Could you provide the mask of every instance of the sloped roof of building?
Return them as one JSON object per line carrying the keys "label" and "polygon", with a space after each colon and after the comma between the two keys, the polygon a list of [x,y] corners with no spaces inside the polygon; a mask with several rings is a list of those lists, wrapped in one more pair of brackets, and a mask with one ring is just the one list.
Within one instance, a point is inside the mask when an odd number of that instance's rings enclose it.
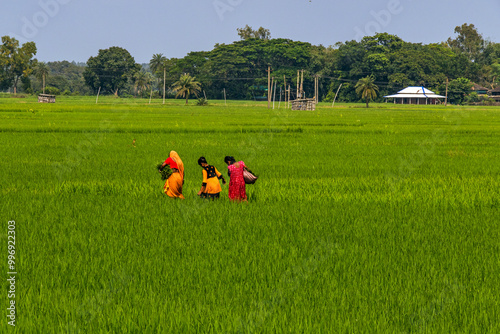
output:
{"label": "sloped roof of building", "polygon": [[475,91],[488,91],[489,89],[482,86],[478,84],[474,83],[473,84],[472,90]]}
{"label": "sloped roof of building", "polygon": [[384,98],[445,98],[445,96],[440,95],[436,94],[428,89],[421,86],[411,86],[401,90],[396,94],[392,95],[384,96]]}
{"label": "sloped roof of building", "polygon": [[494,89],[489,90],[489,93],[496,92],[500,92],[500,86],[499,86]]}

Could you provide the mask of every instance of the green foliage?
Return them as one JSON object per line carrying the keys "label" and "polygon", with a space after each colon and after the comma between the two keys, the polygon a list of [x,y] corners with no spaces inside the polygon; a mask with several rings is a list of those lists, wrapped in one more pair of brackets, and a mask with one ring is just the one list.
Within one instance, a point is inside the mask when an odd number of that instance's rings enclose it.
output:
{"label": "green foliage", "polygon": [[469,79],[465,78],[458,78],[450,81],[448,89],[448,102],[455,104],[461,104],[465,101],[466,96],[470,94],[472,90],[472,84]]}
{"label": "green foliage", "polygon": [[[242,40],[227,44],[216,44],[211,51],[191,52],[184,57],[167,59],[163,54],[154,54],[149,64],[145,64],[142,72],[138,71],[139,66],[132,61],[129,65],[122,66],[120,61],[133,59],[127,51],[116,47],[99,51],[100,55],[89,59],[92,64],[84,67],[68,62],[47,62],[50,71],[45,83],[62,91],[67,90],[84,94],[96,94],[100,86],[103,93],[127,92],[139,97],[149,97],[152,88],[154,97],[174,97],[176,93],[169,89],[185,73],[195,77],[211,100],[223,99],[223,91],[232,99],[266,99],[265,92],[254,87],[267,86],[267,67],[271,66],[271,73],[277,83],[277,91],[291,87],[291,98],[295,100],[297,70],[304,70],[304,90],[309,98],[314,94],[314,76],[319,75],[319,100],[332,101],[334,93],[333,89],[344,83],[338,97],[339,102],[358,102],[359,98],[354,87],[358,80],[373,75],[380,82],[379,91],[374,101],[383,101],[382,97],[411,85],[419,85],[444,94],[442,88],[447,79],[465,78],[489,88],[494,88],[500,84],[500,43],[486,42],[473,25],[465,24],[455,28],[456,36],[443,43],[424,44],[404,42],[400,37],[386,33],[378,33],[372,36],[366,36],[360,41],[340,42],[328,47],[286,39],[271,39],[268,29],[261,28],[254,30],[249,26],[237,30]],[[31,82],[25,81],[21,87],[22,91],[43,90],[43,78],[31,76]],[[11,87],[14,79],[4,80],[9,72],[0,68],[0,90]],[[133,69],[125,74],[116,70],[118,65],[120,69],[128,67]],[[147,78],[149,70],[157,80]],[[109,79],[107,84],[100,80]]]}
{"label": "green foliage", "polygon": [[151,80],[150,74],[142,70],[134,74],[133,78],[134,82],[134,89],[139,96],[141,93],[145,91],[150,87]]}
{"label": "green foliage", "polygon": [[160,175],[162,180],[166,180],[171,176],[172,172],[171,168],[168,165],[161,169],[162,163],[160,163],[156,165],[156,170],[159,171]]}
{"label": "green foliage", "polygon": [[477,30],[473,24],[464,23],[462,26],[457,26],[454,31],[459,35],[454,39],[449,38],[447,42],[449,46],[458,52],[463,53],[472,61],[476,60],[479,56],[480,53],[484,50],[485,42],[481,35]]}
{"label": "green foliage", "polygon": [[[104,95],[97,106],[94,97],[59,97],[56,104],[38,104],[35,97],[24,99],[0,99],[0,138],[4,144],[0,178],[3,217],[16,221],[16,250],[19,255],[16,301],[21,300],[16,326],[21,333],[200,333],[496,333],[500,308],[498,251],[500,192],[500,111],[498,107],[414,106],[375,104],[367,110],[340,104],[333,109],[320,104],[315,112],[266,109],[266,103],[228,101],[228,108],[198,108],[177,100],[166,106],[137,99],[126,100]],[[227,185],[222,186],[221,200],[205,202],[196,197],[202,181],[202,171],[196,160],[203,155],[227,177],[223,156],[233,155],[260,173],[259,182],[246,188],[250,203],[230,203]],[[152,167],[173,148],[180,154],[185,166],[184,200],[172,200],[163,193],[163,182]],[[137,137],[136,148],[129,145]]]}
{"label": "green foliage", "polygon": [[196,104],[198,106],[207,106],[209,103],[207,99],[203,98],[198,98]]}
{"label": "green foliage", "polygon": [[188,103],[188,99],[191,94],[197,95],[201,90],[200,83],[196,81],[194,77],[192,77],[188,74],[183,74],[177,82],[172,85],[172,91],[176,94],[176,98],[180,96],[185,97],[186,101],[186,106]]}
{"label": "green foliage", "polygon": [[[151,70],[154,75],[156,75],[158,84],[158,94],[164,97],[165,98],[164,94],[164,90],[166,86],[166,82],[165,78],[166,74],[166,69],[168,65],[168,61],[166,57],[164,57],[161,53],[159,54],[154,54],[152,58],[149,63],[150,70]],[[160,88],[161,85],[161,90]]]}
{"label": "green foliage", "polygon": [[375,79],[372,75],[367,77],[363,78],[358,81],[355,87],[356,89],[356,93],[361,96],[360,97],[366,101],[366,106],[368,109],[369,105],[369,101],[376,98],[377,97],[377,93],[379,89],[377,85],[374,83]]}
{"label": "green foliage", "polygon": [[[61,61],[54,62],[49,62],[45,64],[49,70],[48,74],[46,76],[46,84],[57,88],[61,91],[69,90],[73,94],[75,93],[85,95],[89,95],[93,92],[85,83],[83,75],[85,68],[82,64],[76,64],[75,62]],[[39,75],[35,75],[33,78],[33,86],[35,90],[43,90],[43,78]]]}
{"label": "green foliage", "polygon": [[49,74],[50,73],[49,68],[46,63],[42,62],[37,62],[36,67],[35,65],[34,72],[35,76],[41,80],[42,80],[42,93],[46,93],[45,92],[46,84],[45,86],[46,79]]}
{"label": "green foliage", "polygon": [[15,38],[7,36],[2,36],[2,45],[0,45],[0,90],[12,87],[14,88],[14,93],[17,93],[17,85],[20,78],[27,77],[32,73],[36,60],[33,58],[38,51],[34,42],[26,42],[20,48],[19,43]]}
{"label": "green foliage", "polygon": [[268,40],[272,37],[269,30],[262,27],[260,27],[256,30],[254,30],[248,25],[247,25],[243,28],[238,28],[237,31],[239,36],[242,40],[254,38],[259,39]]}
{"label": "green foliage", "polygon": [[45,89],[45,93],[47,94],[56,95],[60,95],[61,93],[59,89],[55,87],[49,86],[48,85]]}
{"label": "green foliage", "polygon": [[96,57],[90,57],[87,62],[87,66],[84,71],[83,76],[87,85],[97,92],[100,86],[104,92],[112,93],[117,96],[120,89],[124,88],[128,81],[132,79],[136,73],[140,70],[140,66],[136,64],[134,59],[127,50],[119,47],[111,47],[108,49],[101,49]]}
{"label": "green foliage", "polygon": [[464,101],[464,102],[469,103],[475,103],[480,102],[480,98],[477,93],[478,92],[471,92],[469,95],[465,96]]}

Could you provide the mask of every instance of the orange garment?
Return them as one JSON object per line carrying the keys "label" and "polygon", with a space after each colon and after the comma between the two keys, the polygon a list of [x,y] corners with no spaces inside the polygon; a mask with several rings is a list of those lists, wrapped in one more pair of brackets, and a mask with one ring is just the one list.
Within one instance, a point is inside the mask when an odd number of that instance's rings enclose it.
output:
{"label": "orange garment", "polygon": [[[219,177],[221,177],[222,176],[220,172],[214,167],[209,165],[206,170],[204,167],[202,174],[203,172],[203,182],[206,186],[205,191],[206,194],[216,194],[221,192],[221,187],[219,181]],[[209,174],[207,171],[208,168]]]}
{"label": "orange garment", "polygon": [[184,181],[184,166],[182,161],[179,156],[175,151],[171,151],[169,157],[173,159],[177,165],[178,172],[174,172],[167,180],[164,186],[164,190],[165,194],[172,198],[179,198],[184,199],[182,192],[183,185]]}

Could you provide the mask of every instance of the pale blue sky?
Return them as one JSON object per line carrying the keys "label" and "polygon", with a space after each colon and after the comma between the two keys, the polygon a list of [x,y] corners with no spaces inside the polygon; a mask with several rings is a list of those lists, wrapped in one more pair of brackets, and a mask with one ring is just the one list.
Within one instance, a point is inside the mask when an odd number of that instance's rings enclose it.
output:
{"label": "pale blue sky", "polygon": [[500,0],[479,0],[475,2],[459,0],[359,0],[355,1],[287,0],[272,1],[258,0],[194,0],[180,1],[158,0],[135,1],[121,0],[11,0],[2,3],[0,15],[0,35],[11,35],[22,41],[35,41],[38,48],[37,59],[44,61],[67,60],[84,62],[91,56],[95,56],[100,49],[116,46],[126,48],[139,63],[149,62],[153,54],[162,53],[167,57],[182,57],[191,51],[209,51],[217,43],[230,43],[239,39],[236,29],[247,24],[255,28],[262,26],[269,29],[273,38],[288,38],[327,46],[379,32],[395,34],[409,42],[434,43],[444,41],[453,35],[455,26],[473,22],[485,39],[500,43]]}

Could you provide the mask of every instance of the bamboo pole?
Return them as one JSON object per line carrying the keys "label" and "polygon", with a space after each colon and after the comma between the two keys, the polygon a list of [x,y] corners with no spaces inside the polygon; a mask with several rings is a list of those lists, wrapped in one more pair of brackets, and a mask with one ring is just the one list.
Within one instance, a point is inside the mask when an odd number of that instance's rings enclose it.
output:
{"label": "bamboo pole", "polygon": [[270,76],[271,68],[272,67],[268,66],[268,71],[267,69],[268,75],[268,109],[270,109],[271,93],[271,83],[270,79],[271,80]]}
{"label": "bamboo pole", "polygon": [[290,102],[291,87],[289,84],[288,89],[288,95],[287,108],[291,107],[289,106]]}
{"label": "bamboo pole", "polygon": [[445,102],[445,106],[447,106],[448,89],[448,79],[447,77],[446,84],[446,91]]}
{"label": "bamboo pole", "polygon": [[276,87],[277,82],[278,81],[274,82],[274,76],[273,79],[274,84],[273,93],[273,110],[275,107],[275,103]]}
{"label": "bamboo pole", "polygon": [[339,91],[343,83],[341,83],[338,88],[337,90],[333,101],[332,106],[333,107]]}
{"label": "bamboo pole", "polygon": [[297,76],[297,92],[296,99],[299,99],[299,90],[300,88],[299,84],[300,76],[300,72],[298,69]]}

